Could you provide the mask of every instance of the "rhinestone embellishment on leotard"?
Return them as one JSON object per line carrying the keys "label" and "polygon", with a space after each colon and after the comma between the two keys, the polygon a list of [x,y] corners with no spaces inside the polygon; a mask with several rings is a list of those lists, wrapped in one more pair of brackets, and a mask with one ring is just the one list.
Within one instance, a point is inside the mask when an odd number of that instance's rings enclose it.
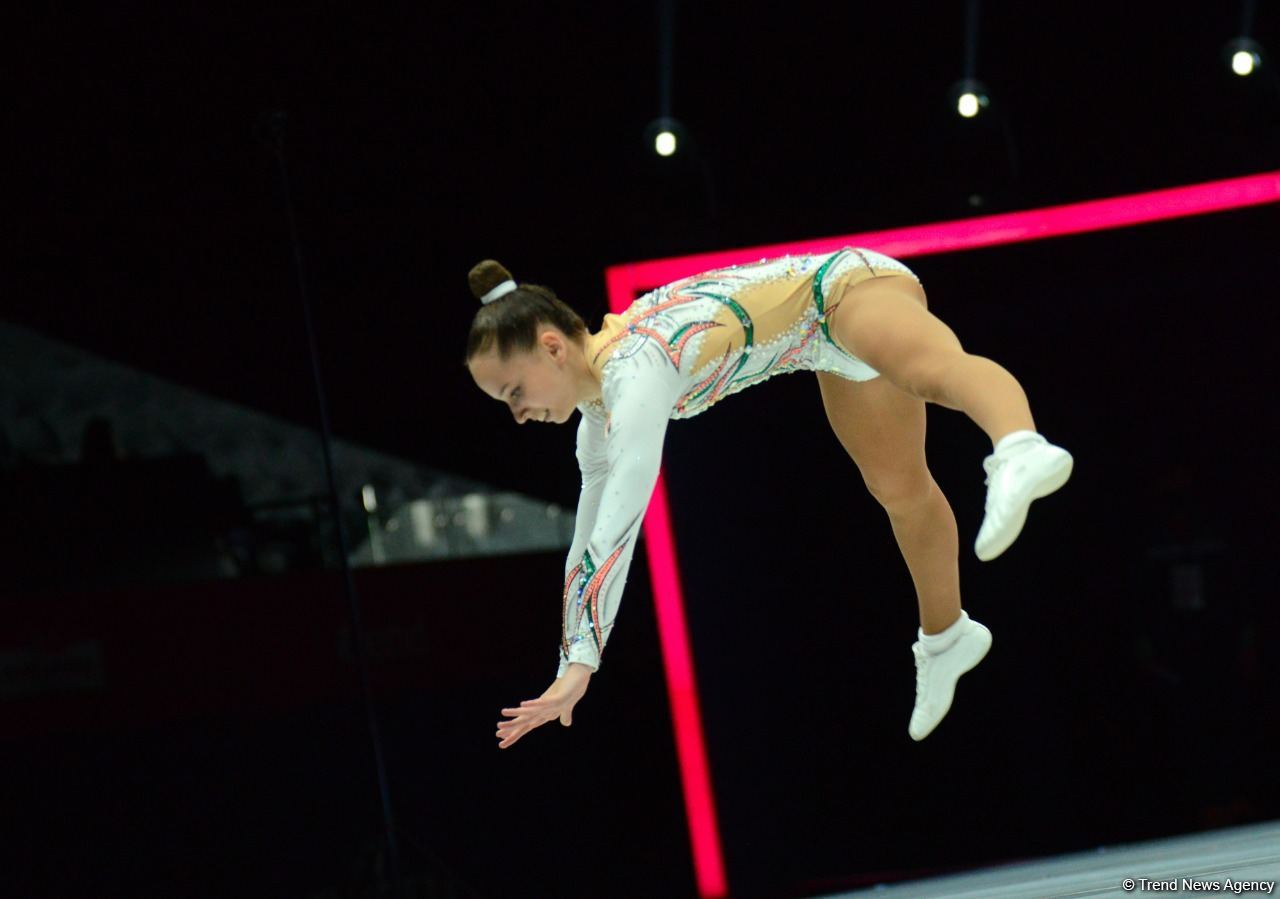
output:
{"label": "rhinestone embellishment on leotard", "polygon": [[[599,614],[599,600],[609,576],[628,544],[624,541],[600,566],[596,566],[589,550],[585,551],[582,560],[570,571],[565,583],[562,610],[561,648],[564,659],[568,659],[571,645],[581,642],[587,635],[594,639],[597,653],[602,655],[605,642],[602,623]],[[569,624],[569,611],[572,605],[577,609],[571,628]],[[584,615],[590,632],[585,635],[579,633],[583,623]],[[571,587],[576,580],[577,584],[576,597],[571,604]]]}

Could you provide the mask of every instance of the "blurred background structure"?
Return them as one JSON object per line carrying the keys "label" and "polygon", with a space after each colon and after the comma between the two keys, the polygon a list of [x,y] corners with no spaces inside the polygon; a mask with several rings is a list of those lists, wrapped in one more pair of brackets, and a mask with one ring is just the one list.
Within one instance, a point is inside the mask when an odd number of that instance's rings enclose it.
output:
{"label": "blurred background structure", "polygon": [[[568,729],[547,726],[500,753],[492,734],[500,709],[541,693],[554,677],[560,591],[579,484],[573,428],[522,428],[475,387],[461,361],[474,302],[465,274],[484,257],[557,292],[596,329],[607,309],[604,269],[627,262],[953,221],[1280,170],[1280,14],[1254,2],[1103,5],[745,3],[730,7],[659,0],[633,4],[386,6],[343,10],[27,9],[15,26],[10,263],[0,295],[0,480],[6,575],[0,582],[0,780],[7,824],[0,854],[0,896],[710,896],[693,859],[643,540],[608,655]],[[988,566],[969,551],[982,512],[984,435],[960,415],[930,408],[929,461],[960,522],[965,603],[995,634],[994,649],[935,736],[909,741],[915,598],[887,522],[828,428],[812,375],[776,378],[669,431],[665,460],[729,896],[812,896],[1038,856],[1280,818],[1274,533],[1278,493],[1271,306],[1280,294],[1280,207],[1272,204],[1101,232],[906,259],[969,351],[1001,360],[1026,386],[1041,431],[1077,456],[1072,484],[1037,508],[1015,548]],[[296,265],[301,260],[324,392],[317,394]],[[282,127],[289,196],[262,123]],[[333,506],[321,436],[321,407],[332,430]],[[758,534],[768,551],[721,539],[724,533]]]}
{"label": "blurred background structure", "polygon": [[[323,481],[321,452],[313,430],[205,395],[49,339],[20,326],[0,325],[0,349],[7,364],[0,377],[7,402],[1,422],[10,464],[3,473],[14,500],[4,510],[14,541],[15,579],[30,588],[236,577],[336,565],[333,523],[326,496],[315,487]],[[359,541],[350,561],[357,566],[567,549],[573,536],[572,509],[493,488],[483,482],[421,466],[339,441],[336,464],[344,477],[342,516]]]}

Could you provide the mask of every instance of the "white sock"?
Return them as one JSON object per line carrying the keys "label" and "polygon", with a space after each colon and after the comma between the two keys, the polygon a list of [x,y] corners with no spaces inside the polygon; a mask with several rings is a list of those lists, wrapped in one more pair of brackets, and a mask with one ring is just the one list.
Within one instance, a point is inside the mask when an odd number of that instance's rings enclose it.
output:
{"label": "white sock", "polygon": [[999,453],[1013,445],[1025,441],[1037,438],[1043,443],[1044,439],[1038,432],[1031,430],[1017,430],[1006,435],[994,444],[994,452]]}
{"label": "white sock", "polygon": [[950,626],[943,631],[936,634],[928,635],[924,634],[922,628],[918,628],[918,638],[928,652],[933,655],[937,655],[949,649],[959,637],[964,625],[969,619],[966,611],[962,609],[959,618]]}

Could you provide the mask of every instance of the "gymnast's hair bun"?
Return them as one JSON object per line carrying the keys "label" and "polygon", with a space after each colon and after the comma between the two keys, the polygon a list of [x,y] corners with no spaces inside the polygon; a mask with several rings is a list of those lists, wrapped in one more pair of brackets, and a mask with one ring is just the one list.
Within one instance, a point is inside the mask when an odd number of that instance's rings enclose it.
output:
{"label": "gymnast's hair bun", "polygon": [[514,280],[506,268],[494,260],[488,259],[474,265],[469,274],[469,286],[476,299],[481,299],[497,286],[508,280]]}

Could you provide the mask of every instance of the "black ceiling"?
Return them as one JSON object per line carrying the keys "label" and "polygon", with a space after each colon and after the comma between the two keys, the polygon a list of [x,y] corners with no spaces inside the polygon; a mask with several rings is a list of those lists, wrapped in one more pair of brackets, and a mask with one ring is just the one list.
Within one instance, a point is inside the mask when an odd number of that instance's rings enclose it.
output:
{"label": "black ceiling", "polygon": [[[1280,168],[1280,95],[1274,79],[1244,83],[1223,69],[1221,47],[1240,31],[1241,4],[1235,2],[982,3],[976,73],[992,90],[993,106],[980,123],[960,123],[946,105],[948,88],[964,74],[965,3],[676,3],[671,112],[689,129],[693,150],[661,165],[642,144],[643,129],[659,112],[659,3],[364,5],[346,12],[302,6],[234,13],[185,5],[41,11],[20,29],[12,124],[18,277],[5,292],[3,316],[168,378],[308,424],[317,419],[279,175],[258,133],[263,112],[285,109],[287,159],[335,429],[340,435],[432,465],[530,490],[526,460],[556,459],[556,492],[573,478],[572,429],[514,428],[506,409],[478,393],[460,363],[473,304],[464,279],[471,264],[491,255],[523,279],[551,285],[595,326],[605,310],[601,269],[609,263],[693,251],[841,234],[1158,188]],[[1264,3],[1252,27],[1255,39],[1280,52],[1280,15]]]}

